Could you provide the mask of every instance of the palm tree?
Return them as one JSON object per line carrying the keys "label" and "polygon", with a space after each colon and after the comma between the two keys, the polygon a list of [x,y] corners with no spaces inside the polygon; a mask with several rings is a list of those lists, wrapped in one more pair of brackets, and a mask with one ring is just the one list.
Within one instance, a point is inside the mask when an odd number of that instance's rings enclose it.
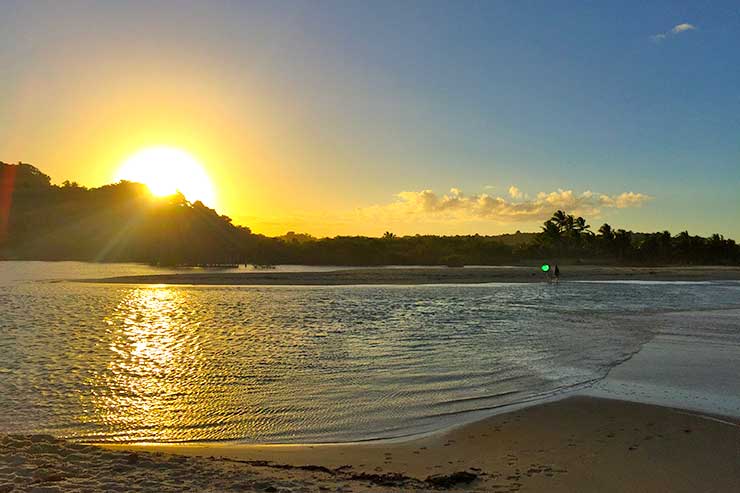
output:
{"label": "palm tree", "polygon": [[590,229],[590,225],[586,224],[586,220],[582,217],[580,216],[575,219],[575,220],[572,227],[580,233],[585,232],[589,229]]}
{"label": "palm tree", "polygon": [[560,231],[566,230],[566,224],[568,220],[568,216],[565,212],[561,210],[557,210],[552,216],[549,221],[553,222],[558,227]]}
{"label": "palm tree", "polygon": [[610,243],[614,238],[614,233],[611,227],[608,223],[604,223],[599,229],[598,232],[601,237],[605,242]]}
{"label": "palm tree", "polygon": [[543,232],[543,236],[547,239],[553,241],[560,239],[561,235],[561,230],[559,226],[553,220],[549,220],[544,222],[544,226],[542,228]]}
{"label": "palm tree", "polygon": [[566,215],[563,227],[565,231],[570,232],[574,231],[574,219],[573,215],[569,214],[567,215]]}
{"label": "palm tree", "polygon": [[542,234],[538,238],[538,242],[549,250],[550,247],[557,246],[557,250],[559,251],[561,247],[561,239],[562,233],[560,228],[556,222],[552,219],[551,219],[544,222],[542,229]]}

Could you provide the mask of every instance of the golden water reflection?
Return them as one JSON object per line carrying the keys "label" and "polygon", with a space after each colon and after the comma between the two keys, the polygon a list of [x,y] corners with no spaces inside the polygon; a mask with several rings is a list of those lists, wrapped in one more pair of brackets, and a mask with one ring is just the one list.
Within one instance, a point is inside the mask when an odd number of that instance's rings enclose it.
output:
{"label": "golden water reflection", "polygon": [[169,287],[134,288],[127,293],[110,315],[105,318],[106,334],[101,340],[106,341],[111,357],[104,371],[93,377],[93,381],[88,383],[93,390],[90,398],[94,414],[93,421],[109,429],[100,430],[107,440],[138,441],[173,439],[171,431],[181,426],[188,412],[188,387],[201,366],[197,323],[188,318],[182,293]]}
{"label": "golden water reflection", "polygon": [[[616,361],[634,351],[651,332],[616,322],[612,317],[585,315],[611,305],[655,307],[669,299],[676,306],[694,303],[698,292],[686,286],[674,287],[667,299],[665,289],[575,285],[550,299],[538,298],[541,287],[525,285],[505,289],[472,287],[356,287],[344,288],[131,286],[39,283],[32,308],[25,290],[11,297],[0,320],[0,360],[14,371],[0,374],[0,389],[7,389],[0,427],[56,434],[84,442],[161,442],[231,440],[252,443],[339,441],[395,436],[410,430],[427,431],[451,416],[565,388],[600,377]],[[562,295],[584,312],[559,311]],[[717,290],[706,293],[718,298],[729,295]]]}

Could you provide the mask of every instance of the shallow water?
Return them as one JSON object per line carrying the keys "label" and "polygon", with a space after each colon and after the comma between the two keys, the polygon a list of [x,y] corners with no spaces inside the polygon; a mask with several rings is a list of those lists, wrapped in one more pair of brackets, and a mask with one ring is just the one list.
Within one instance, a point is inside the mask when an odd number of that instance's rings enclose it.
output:
{"label": "shallow water", "polygon": [[[470,412],[555,393],[602,378],[609,369],[634,353],[656,330],[648,325],[623,322],[636,313],[740,306],[740,283],[628,283],[495,284],[459,286],[223,287],[100,285],[48,280],[152,273],[147,266],[24,262],[0,263],[0,431],[43,432],[90,442],[232,440],[248,442],[303,442],[359,440],[428,431]],[[729,334],[733,341],[740,342],[740,334]]]}

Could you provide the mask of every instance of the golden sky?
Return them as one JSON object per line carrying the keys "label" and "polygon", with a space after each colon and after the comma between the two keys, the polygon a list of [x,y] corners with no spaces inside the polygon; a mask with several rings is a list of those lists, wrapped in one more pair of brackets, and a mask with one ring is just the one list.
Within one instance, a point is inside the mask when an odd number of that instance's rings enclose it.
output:
{"label": "golden sky", "polygon": [[[465,9],[435,2],[425,8],[393,2],[295,2],[288,8],[278,2],[221,3],[191,2],[10,2],[0,4],[0,160],[33,163],[58,183],[68,179],[92,187],[112,182],[124,160],[144,147],[167,146],[184,149],[202,163],[217,191],[216,209],[258,232],[274,235],[292,230],[316,235],[397,233],[480,234],[533,230],[558,207],[586,216],[594,226],[606,221],[631,229],[740,234],[739,172],[736,143],[737,117],[725,100],[735,95],[738,72],[706,56],[730,44],[703,24],[722,23],[722,17],[687,13],[686,28],[676,31],[659,9],[634,22],[603,25],[605,16],[585,9],[568,13],[546,7],[536,14],[514,5],[472,5]],[[557,24],[579,18],[566,33]]]}

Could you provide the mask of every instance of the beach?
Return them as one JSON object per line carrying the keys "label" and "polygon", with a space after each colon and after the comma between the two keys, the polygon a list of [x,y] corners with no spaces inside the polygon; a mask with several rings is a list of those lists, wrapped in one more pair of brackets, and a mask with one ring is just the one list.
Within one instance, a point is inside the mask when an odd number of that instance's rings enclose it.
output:
{"label": "beach", "polygon": [[299,492],[320,491],[425,491],[444,490],[512,492],[521,491],[594,492],[661,491],[686,492],[705,491],[730,492],[740,488],[740,421],[711,418],[671,408],[614,400],[574,397],[498,415],[436,434],[405,441],[333,445],[274,446],[196,445],[130,445],[99,447],[80,445],[41,436],[4,436],[0,441],[0,491],[56,492],[61,491],[237,491]]}
{"label": "beach", "polygon": [[200,1],[0,0],[0,150],[0,410],[0,493],[425,493],[740,493],[740,172],[739,158],[740,2],[595,2],[284,0]]}
{"label": "beach", "polygon": [[[649,281],[680,280],[690,284],[601,284],[591,287],[578,283],[564,283],[556,290],[530,291],[534,284],[498,286],[494,291],[471,287],[403,288],[377,291],[379,287],[333,290],[331,299],[343,301],[323,310],[345,321],[364,316],[367,325],[356,334],[365,336],[374,319],[353,308],[341,316],[340,307],[367,306],[370,299],[384,307],[418,298],[402,312],[439,305],[440,317],[454,308],[457,315],[449,335],[462,337],[455,345],[476,336],[477,325],[462,335],[462,313],[486,327],[510,327],[470,304],[495,306],[499,317],[505,305],[488,296],[517,296],[508,341],[521,332],[521,307],[531,294],[553,296],[553,302],[589,307],[611,306],[599,317],[573,311],[563,312],[555,324],[534,332],[535,321],[530,314],[526,326],[536,336],[508,349],[496,338],[498,359],[510,353],[518,365],[532,365],[530,372],[543,379],[565,378],[587,359],[598,378],[591,382],[510,403],[505,394],[474,411],[457,412],[458,401],[452,400],[448,412],[412,432],[388,431],[391,438],[337,443],[329,428],[336,418],[326,415],[307,420],[317,440],[267,444],[268,440],[188,440],[189,430],[212,429],[230,431],[232,427],[206,428],[209,409],[187,408],[186,414],[149,414],[145,407],[165,400],[123,400],[89,401],[83,392],[72,399],[71,416],[86,409],[95,418],[132,420],[132,428],[112,428],[120,434],[85,435],[61,420],[55,428],[22,428],[25,422],[42,423],[38,416],[28,412],[23,417],[11,389],[22,396],[23,381],[7,380],[5,402],[18,417],[0,433],[0,493],[29,491],[38,493],[120,491],[165,492],[187,491],[346,492],[470,491],[517,492],[739,491],[740,487],[740,355],[737,335],[740,309],[730,307],[738,288],[731,280],[738,269],[714,268],[644,269],[576,266],[562,268],[564,279],[634,281],[650,275]],[[177,368],[178,359],[205,354],[204,340],[237,313],[252,335],[258,326],[244,317],[253,312],[273,313],[273,297],[279,295],[293,307],[307,298],[306,311],[294,311],[292,317],[317,316],[324,289],[292,290],[172,287],[165,290],[118,285],[162,281],[163,275],[117,276],[109,285],[84,283],[29,283],[16,290],[21,301],[33,288],[72,311],[64,315],[70,320],[87,305],[70,305],[70,300],[115,300],[122,309],[103,312],[113,326],[129,324],[133,334],[125,345],[111,339],[125,356],[137,354],[136,372],[149,369],[137,337],[148,327],[188,326],[185,309],[200,310],[198,321],[206,321],[196,353],[186,347],[152,355],[167,355],[160,368]],[[217,282],[223,276],[268,282],[274,276],[293,282],[301,276],[318,284],[339,280],[376,279],[378,284],[406,280],[446,280],[494,276],[498,282],[520,282],[532,269],[424,269],[364,269],[324,273],[176,274],[174,279]],[[382,419],[383,411],[363,415],[361,391],[336,401],[354,419],[341,426],[358,436],[368,433],[366,416]],[[424,385],[432,371],[417,380],[386,380],[391,375],[405,375],[409,360],[401,360],[398,367],[382,370],[382,386]],[[70,382],[61,378],[94,362],[95,346],[89,346],[86,359],[70,361],[70,372],[52,371],[41,381]],[[136,440],[137,433],[159,432],[164,429],[184,433],[185,440]],[[614,312],[611,303],[649,306],[661,299],[661,311]],[[66,361],[44,342],[37,341],[40,361]],[[163,396],[185,393],[184,380],[167,378]],[[549,336],[546,352],[529,355],[516,351]],[[227,317],[204,318],[204,306],[216,299]],[[283,406],[276,391],[262,401],[257,410]],[[223,411],[225,385],[212,393],[209,402],[218,402],[215,416]],[[398,319],[382,317],[382,327],[393,326],[388,335],[397,335]],[[348,389],[350,371],[341,366],[336,378]],[[544,366],[539,354],[558,354],[557,364]],[[567,352],[555,352],[553,345],[568,336]],[[46,397],[68,405],[67,397],[45,390]],[[37,320],[49,320],[46,305],[39,302]],[[247,355],[242,354],[215,372],[220,375]],[[440,362],[456,348],[448,347],[430,360]],[[237,348],[232,329],[228,345],[216,344],[215,349]],[[425,330],[444,325],[446,318],[432,318]],[[61,329],[50,326],[42,341],[50,341]],[[264,306],[246,297],[253,292],[271,303]],[[237,421],[239,435],[247,436],[249,422]],[[362,346],[369,349],[394,338],[387,336]],[[99,340],[96,325],[81,340]],[[316,391],[313,387],[297,387],[284,395]],[[27,312],[18,301],[17,320],[25,320]],[[338,385],[326,386],[311,399],[315,400]],[[394,415],[406,410],[400,405],[386,408]],[[268,318],[269,336],[279,319]],[[537,307],[555,308],[540,297]],[[724,281],[711,286],[700,283],[715,279]],[[316,343],[326,349],[326,333]],[[472,377],[470,371],[459,377],[463,383]],[[271,372],[275,376],[277,360],[271,360]],[[172,340],[182,345],[186,340],[180,335]],[[156,333],[159,342],[170,333]],[[578,346],[597,336],[592,345]],[[322,328],[335,319],[321,320]],[[203,360],[212,363],[219,353]],[[629,345],[618,345],[634,335]],[[606,353],[593,350],[604,345]]]}
{"label": "beach", "polygon": [[[222,272],[192,271],[178,273],[120,276],[85,280],[91,282],[138,284],[202,285],[391,285],[460,284],[542,282],[548,279],[537,264],[530,266],[448,268],[444,267],[394,268],[362,268],[315,272],[279,272],[269,271]],[[688,267],[630,267],[570,265],[560,267],[561,279],[565,281],[608,281],[612,280],[669,281],[685,281],[740,280],[740,267],[712,266]]]}
{"label": "beach", "polygon": [[[714,345],[723,345],[722,334],[736,330],[740,310],[662,314],[667,327],[631,359],[613,369],[608,377],[590,388],[525,407],[502,409],[490,416],[415,437],[342,444],[248,445],[234,443],[82,445],[46,436],[3,436],[0,440],[0,492],[29,491],[44,493],[67,491],[247,491],[288,492],[336,491],[349,492],[380,491],[487,491],[502,492],[537,491],[560,492],[706,491],[727,492],[740,489],[740,383],[736,377],[737,347],[729,347],[708,360],[706,351]],[[698,323],[712,323],[714,338],[687,348],[691,329]]]}

